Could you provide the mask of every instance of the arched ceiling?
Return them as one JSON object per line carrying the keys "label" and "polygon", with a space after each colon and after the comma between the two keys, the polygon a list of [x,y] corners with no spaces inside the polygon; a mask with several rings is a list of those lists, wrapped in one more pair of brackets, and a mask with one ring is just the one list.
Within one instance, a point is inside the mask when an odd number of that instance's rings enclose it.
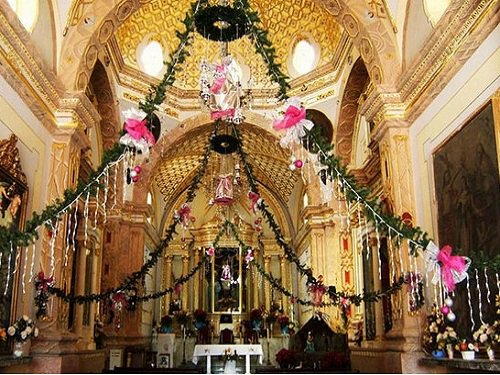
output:
{"label": "arched ceiling", "polygon": [[[274,136],[257,126],[246,123],[239,125],[243,149],[247,156],[247,161],[252,168],[253,175],[260,186],[273,193],[283,206],[285,206],[299,178],[298,172],[291,172],[288,167],[288,153],[279,146],[279,141]],[[168,207],[190,186],[200,164],[202,155],[207,144],[213,126],[209,124],[192,130],[172,144],[161,156],[161,160],[154,170],[153,178]],[[219,163],[220,155],[212,151],[210,155],[205,183],[212,170],[216,170]],[[242,181],[246,180],[243,164],[240,162]]]}
{"label": "arched ceiling", "polygon": [[[268,36],[276,50],[277,62],[282,64],[283,72],[288,73],[286,61],[290,54],[296,40],[302,36],[308,36],[319,46],[320,54],[317,69],[331,62],[339,43],[341,34],[341,28],[331,15],[323,8],[308,0],[282,0],[278,1],[250,0],[252,8],[258,12],[262,21],[261,27],[268,32]],[[179,42],[175,31],[184,31],[185,27],[182,22],[185,14],[190,8],[192,0],[153,0],[143,6],[118,27],[114,36],[117,46],[115,52],[120,54],[126,67],[138,70],[136,51],[146,37],[159,41],[166,49],[168,54],[176,49]],[[206,57],[208,61],[217,61],[220,57],[220,43],[208,41],[199,34],[194,32],[194,40],[189,49],[190,54],[178,75],[175,86],[180,89],[199,90],[199,68],[201,60]],[[257,87],[270,87],[267,65],[256,51],[248,36],[229,43],[229,52],[237,57],[239,63],[249,67]]]}

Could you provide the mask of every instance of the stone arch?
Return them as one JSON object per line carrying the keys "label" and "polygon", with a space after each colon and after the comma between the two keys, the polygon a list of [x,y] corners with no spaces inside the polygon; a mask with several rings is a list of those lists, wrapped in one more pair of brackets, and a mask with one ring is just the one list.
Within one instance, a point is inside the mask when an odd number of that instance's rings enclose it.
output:
{"label": "stone arch", "polygon": [[[133,187],[133,201],[137,204],[146,204],[148,188],[153,182],[154,173],[159,167],[162,160],[163,151],[170,147],[189,135],[189,133],[199,128],[209,126],[213,121],[208,113],[201,113],[185,120],[175,128],[169,131],[162,136],[151,150],[149,161],[142,164],[141,178]],[[279,198],[277,193],[274,193],[264,186],[260,184],[263,196],[265,195],[269,198],[266,202],[277,217],[277,222],[285,224],[282,231],[285,236],[289,236],[294,233],[294,223],[286,204]],[[269,120],[263,116],[255,113],[247,112],[245,122],[262,130],[276,138],[276,147],[279,147],[278,143],[279,137],[278,132],[269,127]]]}
{"label": "stone arch", "polygon": [[[121,23],[142,6],[148,0],[124,0],[116,2],[110,0],[96,1],[82,4],[85,0],[74,0],[82,3],[77,24],[69,28],[62,46],[59,73],[61,80],[71,85],[68,89],[78,91],[84,90],[90,77],[90,73],[97,58],[97,53],[102,50],[109,39]],[[389,17],[382,18],[375,15],[371,18],[367,16],[368,9],[365,1],[348,2],[347,0],[311,0],[328,10],[331,15],[343,26],[355,45],[360,51],[370,77],[374,84],[393,84],[395,79],[399,76],[401,69],[401,59],[396,40]],[[83,22],[90,16],[94,21],[90,23]]]}
{"label": "stone arch", "polygon": [[352,149],[352,145],[355,123],[358,111],[358,101],[360,96],[365,88],[369,78],[367,70],[362,59],[358,57],[358,60],[354,63],[346,84],[340,107],[338,124],[335,139],[335,149],[337,154],[342,160],[345,165],[350,164]]}
{"label": "stone arch", "polygon": [[119,118],[116,107],[116,97],[114,93],[104,66],[98,59],[89,78],[92,85],[92,92],[95,97],[98,111],[101,117],[100,124],[100,129],[103,149],[106,150],[110,149],[118,139],[118,130]]}

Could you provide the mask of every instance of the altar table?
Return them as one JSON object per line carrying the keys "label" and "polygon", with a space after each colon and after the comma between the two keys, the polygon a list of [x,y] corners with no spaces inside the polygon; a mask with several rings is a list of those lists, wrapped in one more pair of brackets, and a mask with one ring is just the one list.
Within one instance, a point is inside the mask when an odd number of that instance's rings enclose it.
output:
{"label": "altar table", "polygon": [[250,355],[259,355],[259,363],[262,364],[263,354],[263,350],[260,344],[255,345],[233,344],[222,344],[218,345],[196,345],[194,350],[192,362],[197,365],[198,361],[198,357],[207,356],[207,373],[211,374],[211,356],[219,356],[227,354],[234,354],[235,350],[238,356],[245,356],[245,374],[250,374]]}

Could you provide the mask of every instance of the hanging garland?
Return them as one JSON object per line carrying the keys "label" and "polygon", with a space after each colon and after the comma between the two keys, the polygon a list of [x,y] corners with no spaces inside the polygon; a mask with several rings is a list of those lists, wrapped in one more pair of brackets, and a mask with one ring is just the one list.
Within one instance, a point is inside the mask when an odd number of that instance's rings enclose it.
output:
{"label": "hanging garland", "polygon": [[31,219],[26,221],[23,231],[16,229],[10,229],[0,225],[0,252],[5,253],[10,253],[12,248],[23,247],[28,246],[33,243],[38,239],[38,228],[44,225],[49,225],[61,215],[75,202],[88,191],[91,196],[95,195],[95,191],[99,185],[99,179],[113,164],[118,162],[124,155],[126,148],[122,145],[117,143],[109,150],[105,151],[100,165],[89,177],[86,183],[79,181],[75,189],[68,188],[64,192],[63,198],[56,199],[54,203],[46,207],[40,214],[33,212]]}
{"label": "hanging garland", "polygon": [[[143,279],[152,267],[156,265],[163,252],[169,245],[176,233],[175,229],[178,224],[182,224],[182,217],[176,216],[168,228],[164,237],[157,247],[149,254],[150,258],[144,263],[140,270],[133,273],[125,278],[121,284],[114,288],[105,292],[97,294],[81,295],[75,295],[72,293],[67,293],[62,289],[48,284],[41,296],[37,287],[37,297],[34,302],[42,315],[45,308],[43,302],[47,298],[43,293],[55,295],[67,302],[73,302],[80,303],[98,301],[110,298],[118,292],[129,291],[135,288],[138,281]],[[198,186],[207,168],[209,156],[211,151],[211,144],[210,140],[214,137],[218,129],[219,123],[216,123],[213,130],[210,135],[201,161],[192,183],[188,189],[186,203],[190,203],[194,200]]]}
{"label": "hanging garland", "polygon": [[[418,227],[408,227],[400,217],[382,214],[379,204],[374,200],[369,199],[369,188],[358,186],[355,179],[332,153],[332,148],[314,129],[306,131],[306,136],[310,138],[317,149],[319,163],[326,167],[321,173],[319,177],[330,179],[340,178],[345,188],[346,199],[351,202],[362,202],[368,219],[376,224],[382,224],[382,230],[393,231],[400,238],[409,239],[410,255],[418,256],[417,248],[424,252],[429,242],[428,235]],[[87,184],[79,183],[75,190],[69,189],[64,192],[64,198],[47,207],[41,214],[33,213],[31,220],[27,221],[24,231],[8,231],[0,226],[0,250],[8,252],[18,246],[26,246],[34,242],[38,237],[37,229],[42,225],[50,223],[87,191],[92,196],[98,186],[99,177],[109,166],[120,158],[124,151],[123,145],[115,144],[112,150],[105,153],[100,166],[89,178]],[[143,102],[139,103],[139,108],[146,112],[148,119],[164,100],[167,87],[173,84],[176,72],[180,70],[178,65],[183,63],[189,54],[186,49],[192,42],[191,33],[197,28],[203,28],[202,21],[197,27],[196,18],[202,6],[207,6],[208,0],[200,0],[191,4],[191,11],[187,13],[183,21],[186,31],[177,33],[179,44],[177,50],[172,53],[166,67],[166,73],[158,85],[150,87],[150,91]],[[250,37],[254,43],[256,51],[263,57],[272,80],[279,85],[278,99],[286,99],[289,85],[287,76],[282,73],[280,65],[275,62],[276,58],[275,51],[267,36],[267,32],[256,26],[261,22],[257,13],[251,10],[248,0],[238,0],[237,8],[245,14]],[[49,284],[38,290],[56,295],[66,301],[74,301],[78,303],[101,300],[121,291],[133,290],[136,285],[157,262],[164,249],[168,246],[174,235],[176,226],[181,219],[174,219],[164,238],[140,270],[131,274],[117,287],[105,293],[88,295],[75,296]],[[295,253],[284,240],[279,227],[263,201],[257,206],[263,213],[287,259],[295,264],[299,273],[307,278],[307,285],[319,285],[320,281],[312,275],[312,271],[306,264],[302,264]],[[362,301],[373,302],[400,289],[405,279],[401,277],[391,287],[383,291],[353,295],[348,295],[336,291],[335,286],[326,286],[326,291],[334,304],[343,304],[343,299],[347,299],[357,305]],[[207,167],[210,150],[210,141],[187,194],[187,203],[192,202],[196,190]],[[252,191],[258,194],[258,190],[252,174],[252,166],[246,162],[246,155],[239,141],[238,153],[243,162]],[[256,266],[257,270],[275,287],[287,295],[293,297],[291,293],[285,290],[272,275],[268,275],[263,269]],[[500,255],[492,260],[484,258],[478,264],[499,271]],[[193,275],[206,260],[205,256],[190,273],[179,278],[183,282],[187,281],[184,276]],[[216,121],[211,138],[215,135],[220,122]],[[300,300],[296,302],[308,304],[312,302]],[[239,140],[239,132],[235,126],[235,132]],[[45,296],[39,296],[38,300],[44,300]]]}

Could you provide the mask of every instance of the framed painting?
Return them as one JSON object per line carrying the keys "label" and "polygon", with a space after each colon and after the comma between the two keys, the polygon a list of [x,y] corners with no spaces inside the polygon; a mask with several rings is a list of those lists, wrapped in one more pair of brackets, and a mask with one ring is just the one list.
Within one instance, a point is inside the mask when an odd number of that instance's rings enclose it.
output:
{"label": "framed painting", "polygon": [[454,249],[461,249],[464,254],[474,251],[481,250],[492,257],[500,248],[500,185],[500,180],[496,134],[500,126],[495,121],[492,101],[490,101],[455,134],[434,153],[434,163],[435,187],[438,209],[438,224],[439,242],[441,246],[448,244]]}
{"label": "framed painting", "polygon": [[[17,139],[13,134],[8,140],[0,140],[0,226],[3,230],[12,231],[17,229],[23,230],[26,212],[26,204],[28,196],[27,180],[21,169],[20,162],[19,152],[16,146]],[[19,265],[16,264],[16,259],[21,259],[16,252],[23,250],[14,247],[12,253],[3,252],[0,256],[0,324],[7,329],[15,318],[13,315],[15,309],[17,292],[16,288],[21,272],[13,272]],[[0,355],[10,352],[11,348],[8,342],[0,340]]]}
{"label": "framed painting", "polygon": [[[466,256],[481,250],[488,259],[497,255],[500,248],[500,180],[499,166],[500,132],[498,98],[494,97],[472,117],[434,153],[434,176],[436,197],[438,212],[438,233],[440,246],[451,245],[454,255],[458,252]],[[455,291],[454,302],[454,311],[457,318],[454,324],[457,332],[461,337],[470,337],[473,330],[477,329],[477,322],[483,321],[491,323],[495,316],[494,300],[488,300],[486,282],[492,292],[497,290],[494,275],[487,275],[486,271],[471,275],[470,285],[480,286],[485,289],[482,295],[477,287],[467,290],[466,283],[462,282]],[[478,306],[482,306],[481,312]]]}

